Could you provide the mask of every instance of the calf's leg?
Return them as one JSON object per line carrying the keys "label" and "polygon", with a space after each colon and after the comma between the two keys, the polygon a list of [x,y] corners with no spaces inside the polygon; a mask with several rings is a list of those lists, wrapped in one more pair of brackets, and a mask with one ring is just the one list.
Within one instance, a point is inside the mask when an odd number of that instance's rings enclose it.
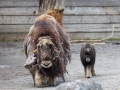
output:
{"label": "calf's leg", "polygon": [[94,77],[95,73],[94,66],[91,67],[91,72]]}
{"label": "calf's leg", "polygon": [[84,73],[86,79],[87,77],[87,71],[85,66],[84,68]]}
{"label": "calf's leg", "polygon": [[87,66],[86,69],[86,78],[91,78],[91,66]]}

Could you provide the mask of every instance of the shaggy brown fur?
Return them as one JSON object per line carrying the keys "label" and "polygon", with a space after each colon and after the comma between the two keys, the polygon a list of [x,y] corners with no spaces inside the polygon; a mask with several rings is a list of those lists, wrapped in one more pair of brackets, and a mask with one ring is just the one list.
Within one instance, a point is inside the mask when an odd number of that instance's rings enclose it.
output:
{"label": "shaggy brown fur", "polygon": [[[40,16],[36,19],[34,24],[31,28],[30,31],[27,36],[24,42],[24,48],[27,59],[25,65],[26,68],[29,69],[33,77],[33,79],[35,82],[36,85],[36,81],[35,80],[39,79],[38,83],[39,85],[37,86],[40,86],[46,82],[42,82],[46,80],[48,81],[46,81],[49,85],[53,85],[54,79],[57,77],[62,77],[64,81],[64,73],[67,72],[66,67],[68,61],[71,61],[71,57],[70,44],[67,36],[63,29],[57,22],[53,17],[45,14]],[[53,65],[48,68],[45,68],[43,67],[45,65],[49,64]],[[40,45],[43,45],[45,50],[41,49],[38,49],[42,46]],[[48,78],[48,80],[47,79],[45,78]],[[46,63],[47,60],[47,63]],[[38,79],[35,79],[36,78]]]}

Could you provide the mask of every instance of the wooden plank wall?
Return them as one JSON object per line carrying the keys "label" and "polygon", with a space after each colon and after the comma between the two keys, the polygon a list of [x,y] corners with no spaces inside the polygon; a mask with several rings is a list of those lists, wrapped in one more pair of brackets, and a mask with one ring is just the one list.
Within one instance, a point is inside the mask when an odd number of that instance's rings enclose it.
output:
{"label": "wooden plank wall", "polygon": [[[113,38],[120,38],[120,0],[66,0],[65,4],[66,6],[64,13],[63,20],[63,27],[65,28],[66,32],[68,32],[71,39],[92,38],[103,38],[108,36],[111,34],[113,23],[115,27],[115,33]],[[38,15],[38,0],[0,0],[0,32],[1,34],[6,33],[23,33],[28,32],[30,27],[34,22],[35,19]]]}

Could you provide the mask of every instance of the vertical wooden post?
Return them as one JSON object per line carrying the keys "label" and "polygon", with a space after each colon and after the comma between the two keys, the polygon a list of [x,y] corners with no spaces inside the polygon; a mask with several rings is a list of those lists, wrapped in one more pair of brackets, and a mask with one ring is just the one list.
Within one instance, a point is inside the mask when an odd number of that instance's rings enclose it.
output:
{"label": "vertical wooden post", "polygon": [[54,17],[57,21],[59,23],[62,25],[63,21],[62,23],[63,16],[63,12],[65,7],[65,0],[38,0],[39,2],[38,15],[44,14],[45,13]]}

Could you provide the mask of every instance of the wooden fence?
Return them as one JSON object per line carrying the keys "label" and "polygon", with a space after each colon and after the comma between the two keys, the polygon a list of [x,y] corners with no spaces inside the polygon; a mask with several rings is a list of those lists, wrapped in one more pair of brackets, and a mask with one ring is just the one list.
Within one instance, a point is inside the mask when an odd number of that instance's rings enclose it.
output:
{"label": "wooden fence", "polygon": [[[120,0],[66,0],[65,4],[66,6],[64,13],[63,20],[63,27],[64,27],[66,32],[68,32],[70,38],[73,39],[83,39],[87,38],[94,39],[102,38],[106,37],[110,35],[112,31],[112,27],[114,23],[114,31],[115,29],[114,36],[111,38],[120,38]],[[33,24],[35,19],[38,15],[38,0],[0,0],[0,40],[13,39],[23,39],[28,32],[31,25]]]}

